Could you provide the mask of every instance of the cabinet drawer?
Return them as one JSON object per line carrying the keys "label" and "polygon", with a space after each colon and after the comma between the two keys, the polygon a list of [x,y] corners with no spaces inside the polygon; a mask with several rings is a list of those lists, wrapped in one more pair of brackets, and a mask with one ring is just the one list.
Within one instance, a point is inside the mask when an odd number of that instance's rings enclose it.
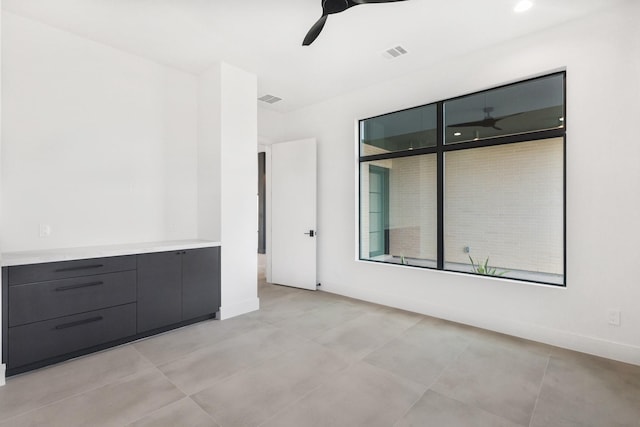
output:
{"label": "cabinet drawer", "polygon": [[128,303],[136,301],[136,271],[121,272],[25,284],[10,286],[9,291],[9,327],[75,314]]}
{"label": "cabinet drawer", "polygon": [[9,286],[13,285],[75,277],[101,274],[113,272],[132,270],[136,269],[136,259],[135,255],[89,259],[58,262],[9,267]]}
{"label": "cabinet drawer", "polygon": [[136,303],[126,305],[40,322],[9,328],[8,367],[14,368],[86,348],[134,335],[136,331]]}

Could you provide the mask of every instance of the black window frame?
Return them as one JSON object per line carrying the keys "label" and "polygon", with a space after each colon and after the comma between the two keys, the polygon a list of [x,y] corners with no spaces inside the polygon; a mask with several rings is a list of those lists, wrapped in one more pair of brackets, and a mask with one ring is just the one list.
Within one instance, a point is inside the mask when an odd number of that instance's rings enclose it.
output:
{"label": "black window frame", "polygon": [[[488,277],[504,280],[538,284],[557,287],[567,287],[567,248],[566,244],[567,216],[567,198],[566,194],[567,186],[566,166],[567,148],[567,80],[566,71],[558,71],[486,89],[431,103],[416,106],[358,120],[358,197],[358,257],[360,261],[450,272],[475,276]],[[547,139],[562,138],[563,144],[562,176],[563,199],[562,204],[563,214],[563,272],[561,284],[528,279],[497,276],[486,276],[478,274],[445,269],[445,233],[444,192],[445,188],[444,171],[445,153],[454,151],[527,142]],[[361,192],[362,178],[361,164],[367,162],[405,157],[419,156],[427,154],[436,154],[437,158],[437,252],[436,267],[397,264],[384,261],[363,258],[361,250],[362,234],[362,209]],[[563,126],[553,129],[527,132],[510,135],[498,136],[475,140],[445,144],[445,133],[444,106],[448,102],[462,98],[550,77],[561,76],[563,84]],[[425,107],[432,105],[436,105],[437,117],[436,123],[437,141],[436,146],[362,156],[362,125],[364,121],[402,112]]]}

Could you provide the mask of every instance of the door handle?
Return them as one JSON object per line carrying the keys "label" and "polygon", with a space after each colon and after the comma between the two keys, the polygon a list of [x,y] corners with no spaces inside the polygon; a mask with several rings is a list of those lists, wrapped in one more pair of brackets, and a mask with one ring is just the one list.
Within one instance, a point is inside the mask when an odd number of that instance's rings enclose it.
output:
{"label": "door handle", "polygon": [[303,234],[308,235],[311,237],[314,237],[315,235],[316,234],[314,230],[308,230],[310,231]]}

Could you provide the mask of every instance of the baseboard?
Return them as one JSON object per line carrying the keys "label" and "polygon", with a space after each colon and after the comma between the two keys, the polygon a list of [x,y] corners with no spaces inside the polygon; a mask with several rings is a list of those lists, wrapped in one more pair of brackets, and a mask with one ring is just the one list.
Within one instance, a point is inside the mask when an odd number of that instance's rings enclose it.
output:
{"label": "baseboard", "polygon": [[220,307],[220,319],[223,320],[235,317],[244,314],[259,310],[259,298],[256,297],[251,299],[242,301],[238,303],[232,304],[227,304]]}
{"label": "baseboard", "polygon": [[636,365],[640,365],[640,347],[627,344],[604,340],[596,337],[582,335],[569,331],[551,328],[506,318],[501,318],[481,313],[474,313],[459,310],[455,308],[434,305],[424,301],[414,299],[408,300],[399,295],[379,292],[364,291],[360,288],[339,286],[323,286],[323,290],[352,298],[405,310],[501,333],[566,349],[619,361]]}
{"label": "baseboard", "polygon": [[6,369],[6,365],[4,364],[0,364],[0,386],[4,386],[6,384],[5,379]]}

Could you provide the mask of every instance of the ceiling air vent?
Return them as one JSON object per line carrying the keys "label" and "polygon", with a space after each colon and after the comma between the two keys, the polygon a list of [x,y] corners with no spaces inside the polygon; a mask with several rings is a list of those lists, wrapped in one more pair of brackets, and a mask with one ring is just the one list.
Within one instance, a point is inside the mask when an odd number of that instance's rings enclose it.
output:
{"label": "ceiling air vent", "polygon": [[398,45],[383,52],[383,56],[388,59],[392,59],[404,55],[408,53],[408,51],[402,47],[403,46]]}
{"label": "ceiling air vent", "polygon": [[267,94],[259,98],[257,98],[261,101],[271,104],[273,104],[282,100],[281,98],[271,95]]}

